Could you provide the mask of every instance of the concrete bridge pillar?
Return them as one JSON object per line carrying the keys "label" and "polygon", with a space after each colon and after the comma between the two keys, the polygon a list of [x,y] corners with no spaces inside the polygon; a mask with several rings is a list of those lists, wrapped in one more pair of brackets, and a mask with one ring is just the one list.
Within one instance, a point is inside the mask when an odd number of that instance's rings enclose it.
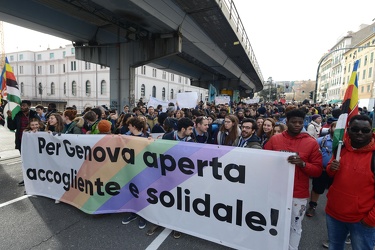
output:
{"label": "concrete bridge pillar", "polygon": [[156,59],[173,55],[181,52],[182,39],[177,32],[174,36],[165,38],[159,37],[136,41],[130,41],[127,43],[92,46],[76,46],[76,59],[90,62],[110,67],[110,104],[111,108],[117,108],[120,112],[125,104],[131,107],[135,106],[136,83],[135,82],[135,68],[151,62]]}

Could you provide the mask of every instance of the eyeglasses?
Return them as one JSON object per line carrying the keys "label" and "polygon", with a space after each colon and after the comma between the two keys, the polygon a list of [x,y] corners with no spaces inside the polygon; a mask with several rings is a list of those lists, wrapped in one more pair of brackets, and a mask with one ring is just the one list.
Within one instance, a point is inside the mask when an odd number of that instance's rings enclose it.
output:
{"label": "eyeglasses", "polygon": [[360,130],[363,134],[367,134],[371,132],[372,130],[369,128],[365,127],[361,128],[357,127],[352,127],[351,126],[350,131],[354,133],[358,133]]}
{"label": "eyeglasses", "polygon": [[248,126],[241,126],[242,130],[243,129],[249,130],[253,128],[249,126]]}

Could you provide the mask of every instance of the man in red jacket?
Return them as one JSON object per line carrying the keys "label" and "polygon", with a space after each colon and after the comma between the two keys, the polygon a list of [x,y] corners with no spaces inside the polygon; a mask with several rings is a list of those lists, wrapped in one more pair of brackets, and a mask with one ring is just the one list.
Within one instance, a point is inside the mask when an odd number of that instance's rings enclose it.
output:
{"label": "man in red jacket", "polygon": [[328,165],[326,171],[329,176],[334,177],[333,182],[327,194],[326,217],[328,232],[330,249],[344,249],[344,243],[348,232],[350,232],[351,241],[353,249],[369,250],[373,250],[375,246],[375,196],[374,167],[373,159],[375,147],[375,136],[372,131],[372,119],[365,115],[355,115],[349,122],[339,160],[332,159]]}
{"label": "man in red jacket", "polygon": [[302,229],[302,221],[304,217],[309,196],[309,177],[317,177],[321,175],[322,169],[322,156],[318,144],[315,139],[305,132],[301,133],[304,123],[305,112],[295,109],[286,113],[286,124],[288,129],[282,133],[272,136],[264,148],[270,150],[296,153],[296,155],[288,157],[288,162],[295,165],[294,187],[293,192],[293,199],[291,221],[289,244],[289,249],[298,249],[299,242],[301,237]]}

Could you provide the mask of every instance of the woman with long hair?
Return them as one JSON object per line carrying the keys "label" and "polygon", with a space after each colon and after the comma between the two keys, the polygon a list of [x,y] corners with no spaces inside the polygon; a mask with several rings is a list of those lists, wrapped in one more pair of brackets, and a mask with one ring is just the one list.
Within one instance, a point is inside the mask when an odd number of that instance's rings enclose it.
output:
{"label": "woman with long hair", "polygon": [[128,125],[126,124],[127,120],[133,117],[134,115],[131,113],[121,114],[116,124],[116,128],[114,132],[114,134],[125,134],[129,132]]}
{"label": "woman with long hair", "polygon": [[64,127],[64,123],[63,119],[61,115],[57,113],[52,113],[49,117],[47,123],[46,129],[45,131],[60,133],[62,132]]}
{"label": "woman with long hair", "polygon": [[64,126],[62,133],[69,134],[82,134],[82,132],[81,128],[77,126],[77,122],[73,120],[75,120],[77,113],[77,111],[73,109],[68,109],[63,112]]}
{"label": "woman with long hair", "polygon": [[268,141],[274,134],[275,120],[272,118],[265,118],[263,123],[261,127],[258,130],[257,136],[261,139],[261,145],[263,149],[264,147],[264,146]]}
{"label": "woman with long hair", "polygon": [[238,125],[239,123],[237,116],[233,115],[226,115],[224,119],[224,121],[219,130],[216,137],[216,144],[221,145],[223,145],[232,146],[233,142],[240,136],[241,132],[241,131]]}

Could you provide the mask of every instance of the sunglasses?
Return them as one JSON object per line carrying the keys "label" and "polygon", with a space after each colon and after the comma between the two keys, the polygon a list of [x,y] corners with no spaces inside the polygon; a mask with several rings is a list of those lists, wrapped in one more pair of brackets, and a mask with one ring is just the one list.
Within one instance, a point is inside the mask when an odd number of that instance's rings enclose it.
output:
{"label": "sunglasses", "polygon": [[204,120],[209,119],[205,116],[198,116],[200,117],[196,117],[196,123],[200,123]]}
{"label": "sunglasses", "polygon": [[351,127],[350,130],[350,131],[354,133],[358,133],[360,130],[363,134],[367,134],[371,132],[372,130],[369,128],[364,127],[364,128],[355,127]]}

